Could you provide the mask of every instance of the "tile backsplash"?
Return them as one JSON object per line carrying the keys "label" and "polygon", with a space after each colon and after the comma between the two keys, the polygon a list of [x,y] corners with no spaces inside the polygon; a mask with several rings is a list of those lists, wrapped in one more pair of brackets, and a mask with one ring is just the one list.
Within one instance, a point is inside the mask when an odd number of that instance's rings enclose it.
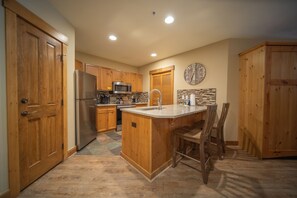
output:
{"label": "tile backsplash", "polygon": [[132,102],[132,98],[135,98],[137,102],[147,102],[148,97],[148,93],[146,92],[138,92],[130,94],[115,94],[111,92],[107,91],[98,91],[97,93],[98,103],[100,103],[100,101],[99,100],[101,95],[109,96],[110,98],[110,103],[115,104],[119,103],[122,98],[127,97],[129,101],[130,101]]}
{"label": "tile backsplash", "polygon": [[196,105],[204,105],[215,104],[216,102],[216,88],[211,88],[207,89],[183,89],[177,90],[177,103],[179,104],[183,102],[182,99],[183,94],[185,96],[187,95],[190,99],[190,96],[192,93],[196,95],[195,96]]}
{"label": "tile backsplash", "polygon": [[[210,88],[208,89],[183,89],[177,90],[177,104],[183,103],[182,102],[182,95],[186,96],[187,94],[190,99],[190,94],[195,94],[196,105],[200,105],[215,104],[216,102],[216,88]],[[110,103],[114,104],[119,102],[123,97],[128,97],[128,100],[132,102],[132,98],[134,98],[139,102],[147,102],[148,98],[148,92],[140,92],[129,94],[113,94],[112,92],[106,91],[98,91],[97,94],[97,98],[99,99],[101,95],[109,96],[110,98]]]}

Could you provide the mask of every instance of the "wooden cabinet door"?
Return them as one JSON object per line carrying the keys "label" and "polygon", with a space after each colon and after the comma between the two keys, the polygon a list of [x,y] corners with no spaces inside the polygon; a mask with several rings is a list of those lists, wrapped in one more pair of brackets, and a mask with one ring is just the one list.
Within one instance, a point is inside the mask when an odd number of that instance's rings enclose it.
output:
{"label": "wooden cabinet door", "polygon": [[130,75],[129,72],[122,72],[122,81],[126,83],[131,83],[130,79]]}
{"label": "wooden cabinet door", "polygon": [[108,130],[108,123],[107,118],[108,118],[107,114],[107,110],[106,108],[98,107],[97,106],[96,122],[96,128],[98,132],[102,132]]}
{"label": "wooden cabinet door", "polygon": [[17,52],[18,56],[17,67],[19,113],[19,124],[18,128],[19,132],[20,186],[23,189],[46,172],[62,161],[63,154],[62,149],[63,126],[62,123],[63,116],[62,105],[62,95],[63,91],[62,80],[62,63],[60,57],[62,54],[62,44],[58,41],[28,23],[20,18],[18,18],[17,25]]}
{"label": "wooden cabinet door", "polygon": [[138,74],[134,73],[131,73],[129,74],[130,78],[130,82],[132,87],[132,92],[136,92],[137,90],[137,85],[136,81],[137,77],[136,75]]}
{"label": "wooden cabinet door", "polygon": [[109,130],[111,129],[115,129],[116,127],[116,108],[114,107],[109,107],[108,114],[108,122],[107,120],[108,124],[108,128]]}
{"label": "wooden cabinet door", "polygon": [[136,91],[138,92],[142,92],[143,90],[143,75],[141,74],[137,74],[136,77],[136,88],[137,86]]}
{"label": "wooden cabinet door", "polygon": [[265,98],[268,111],[265,122],[267,127],[264,132],[263,145],[264,146],[263,155],[270,157],[287,156],[297,156],[297,121],[296,123],[297,114],[297,47],[287,46],[271,46],[266,49],[270,52],[267,61],[266,71],[270,71],[270,79],[267,79],[267,88],[268,92]]}
{"label": "wooden cabinet door", "polygon": [[101,88],[101,84],[99,76],[100,76],[99,67],[97,66],[90,65],[86,65],[85,67],[86,73],[92,74],[93,75],[97,77],[97,89],[100,90]]}
{"label": "wooden cabinet door", "polygon": [[113,81],[123,81],[123,76],[121,71],[113,70]]}
{"label": "wooden cabinet door", "polygon": [[110,69],[101,67],[100,69],[101,71],[100,79],[99,79],[101,82],[101,89],[104,90],[110,90],[108,91],[112,90],[113,73],[114,72]]}
{"label": "wooden cabinet door", "polygon": [[75,60],[75,70],[85,71],[85,68],[84,63],[78,60]]}

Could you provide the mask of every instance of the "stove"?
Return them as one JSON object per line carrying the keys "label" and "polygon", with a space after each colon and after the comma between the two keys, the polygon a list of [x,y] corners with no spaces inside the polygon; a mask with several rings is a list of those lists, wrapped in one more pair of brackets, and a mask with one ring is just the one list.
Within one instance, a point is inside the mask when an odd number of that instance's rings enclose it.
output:
{"label": "stove", "polygon": [[116,131],[121,131],[122,129],[122,113],[121,109],[126,108],[133,108],[137,106],[133,104],[120,104],[118,105],[117,106],[117,111],[116,115],[117,119],[117,126]]}

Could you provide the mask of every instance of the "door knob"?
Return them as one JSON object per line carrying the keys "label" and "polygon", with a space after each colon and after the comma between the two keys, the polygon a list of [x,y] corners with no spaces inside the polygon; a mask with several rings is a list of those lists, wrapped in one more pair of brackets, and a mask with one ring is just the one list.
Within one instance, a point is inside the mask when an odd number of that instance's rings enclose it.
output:
{"label": "door knob", "polygon": [[28,103],[28,99],[26,98],[22,98],[21,101],[21,103],[25,104]]}
{"label": "door knob", "polygon": [[22,111],[21,114],[22,116],[26,116],[30,113],[27,111]]}

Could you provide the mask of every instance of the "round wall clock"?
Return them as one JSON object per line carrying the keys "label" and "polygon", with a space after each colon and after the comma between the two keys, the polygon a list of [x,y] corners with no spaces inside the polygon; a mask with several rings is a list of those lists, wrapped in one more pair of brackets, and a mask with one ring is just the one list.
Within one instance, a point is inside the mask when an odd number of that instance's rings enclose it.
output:
{"label": "round wall clock", "polygon": [[193,63],[186,68],[184,72],[184,78],[187,83],[191,85],[196,85],[203,81],[205,77],[206,73],[206,69],[205,68],[202,64],[198,63]]}

